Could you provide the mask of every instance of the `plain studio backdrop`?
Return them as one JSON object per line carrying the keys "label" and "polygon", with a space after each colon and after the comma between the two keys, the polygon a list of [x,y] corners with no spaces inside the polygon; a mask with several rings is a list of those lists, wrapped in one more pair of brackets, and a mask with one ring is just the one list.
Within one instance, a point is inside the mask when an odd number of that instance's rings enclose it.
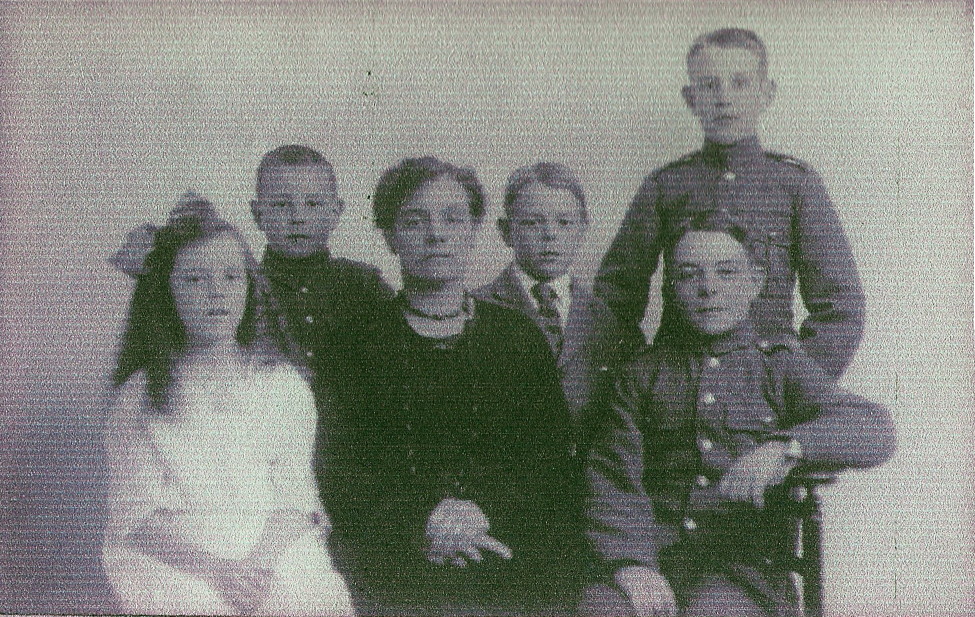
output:
{"label": "plain studio backdrop", "polygon": [[[590,196],[593,225],[577,274],[591,277],[644,174],[701,145],[700,129],[681,101],[686,46],[703,31],[724,26],[753,27],[766,41],[778,93],[761,129],[766,147],[806,160],[822,173],[851,240],[867,293],[867,333],[843,384],[890,407],[897,423],[900,451],[890,463],[874,471],[849,473],[825,494],[827,610],[833,615],[942,615],[967,613],[973,607],[972,340],[972,16],[965,3],[780,5],[773,2],[749,4],[518,5],[176,5],[166,6],[2,4],[2,14],[2,355],[3,385],[0,611],[96,612],[110,606],[96,558],[104,512],[105,472],[100,446],[107,381],[133,283],[106,263],[129,229],[148,221],[161,224],[180,193],[190,188],[210,197],[226,216],[243,227],[256,252],[264,245],[249,216],[255,168],[263,152],[289,142],[318,147],[334,165],[347,209],[333,243],[334,253],[376,263],[394,284],[399,273],[370,221],[370,194],[382,170],[402,157],[429,153],[477,169],[491,199],[472,285],[494,276],[510,257],[494,230],[506,175],[515,167],[541,160],[563,161],[578,171]],[[654,330],[660,302],[653,297],[646,328]]]}

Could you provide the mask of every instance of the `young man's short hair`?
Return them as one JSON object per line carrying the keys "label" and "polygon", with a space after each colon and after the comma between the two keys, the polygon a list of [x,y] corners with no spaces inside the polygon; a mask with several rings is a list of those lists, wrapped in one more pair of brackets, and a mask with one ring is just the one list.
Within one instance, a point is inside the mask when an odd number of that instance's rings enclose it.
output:
{"label": "young man's short hair", "polygon": [[334,171],[331,165],[319,151],[306,146],[293,144],[278,147],[266,153],[262,158],[257,169],[257,192],[260,193],[263,187],[264,177],[267,171],[272,168],[286,166],[307,166],[316,165],[325,167],[334,178]]}
{"label": "young man's short hair", "polygon": [[539,183],[549,188],[568,190],[576,199],[582,211],[583,219],[588,219],[588,214],[585,194],[580,181],[570,168],[559,163],[547,162],[540,162],[533,165],[522,167],[516,170],[509,176],[506,187],[504,199],[505,216],[510,216],[514,204],[522,190],[535,183]]}
{"label": "young man's short hair", "polygon": [[403,159],[396,165],[386,170],[378,182],[373,199],[373,211],[375,224],[379,229],[388,230],[393,228],[397,214],[411,197],[425,184],[444,176],[448,176],[462,186],[468,194],[469,198],[470,213],[474,219],[479,221],[483,216],[485,209],[485,197],[483,189],[473,169],[459,167],[431,156]]}
{"label": "young man's short hair", "polygon": [[686,61],[689,68],[693,58],[706,47],[713,46],[724,48],[738,48],[747,50],[756,55],[759,61],[759,72],[763,77],[767,76],[768,68],[766,47],[761,39],[754,31],[738,28],[724,28],[709,32],[698,37],[692,44],[686,56]]}
{"label": "young man's short hair", "polygon": [[745,226],[741,224],[726,210],[720,209],[699,213],[681,220],[674,228],[665,240],[663,254],[665,267],[665,271],[669,272],[672,266],[674,252],[681,239],[690,232],[710,232],[723,233],[729,235],[741,244],[745,250],[751,262],[756,268],[764,270],[767,265],[765,243],[754,236]]}

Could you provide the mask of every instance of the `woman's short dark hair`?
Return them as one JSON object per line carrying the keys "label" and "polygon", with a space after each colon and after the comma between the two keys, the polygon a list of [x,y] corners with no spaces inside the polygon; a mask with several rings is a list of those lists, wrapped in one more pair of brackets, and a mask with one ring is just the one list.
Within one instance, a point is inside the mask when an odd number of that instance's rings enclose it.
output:
{"label": "woman's short dark hair", "polygon": [[482,219],[485,209],[485,197],[483,189],[473,169],[459,167],[431,156],[416,158],[406,158],[383,173],[377,185],[373,199],[373,212],[375,225],[380,229],[387,230],[393,227],[397,214],[421,186],[442,176],[448,176],[460,184],[469,195],[470,214],[477,220]]}
{"label": "woman's short dark hair", "polygon": [[210,240],[222,235],[229,235],[239,243],[243,251],[248,287],[244,313],[236,334],[236,341],[252,354],[272,363],[286,360],[294,362],[297,357],[287,336],[282,314],[271,295],[269,285],[242,235],[236,227],[219,217],[208,202],[201,200],[191,208],[175,211],[166,225],[157,231],[137,281],[130,305],[126,329],[123,335],[114,380],[116,386],[122,385],[137,371],[145,369],[150,407],[154,412],[165,413],[173,359],[186,347],[185,329],[178,315],[170,286],[170,278],[177,255],[188,246]]}

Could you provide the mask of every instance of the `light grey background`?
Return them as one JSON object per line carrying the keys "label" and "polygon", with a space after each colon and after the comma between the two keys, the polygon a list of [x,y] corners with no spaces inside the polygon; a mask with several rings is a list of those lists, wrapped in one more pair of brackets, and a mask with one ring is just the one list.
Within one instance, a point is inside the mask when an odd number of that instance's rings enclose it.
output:
{"label": "light grey background", "polygon": [[[591,276],[643,175],[701,144],[700,130],[680,99],[686,45],[701,32],[726,25],[755,28],[766,41],[779,94],[763,125],[766,147],[805,159],[823,174],[854,246],[868,298],[867,335],[844,384],[891,407],[898,426],[900,449],[894,461],[874,471],[849,474],[825,495],[827,607],[832,615],[941,615],[965,613],[973,608],[972,335],[972,15],[963,3],[778,5],[770,2],[747,4],[518,5],[252,6],[0,5],[2,41],[2,326],[3,492],[0,611],[98,611],[107,599],[95,555],[105,476],[98,447],[105,387],[132,283],[105,263],[128,229],[149,220],[160,224],[179,193],[190,188],[210,196],[227,216],[244,227],[256,251],[263,245],[247,211],[256,163],[266,150],[291,141],[319,147],[334,164],[348,208],[334,242],[335,253],[377,263],[395,283],[395,264],[369,223],[368,197],[382,169],[404,156],[431,153],[477,169],[491,197],[489,221],[497,215],[505,177],[514,167],[544,159],[563,161],[578,170],[589,193],[594,224],[578,273]],[[488,280],[510,257],[487,223],[473,284]],[[652,301],[647,326],[653,329],[659,304]]]}

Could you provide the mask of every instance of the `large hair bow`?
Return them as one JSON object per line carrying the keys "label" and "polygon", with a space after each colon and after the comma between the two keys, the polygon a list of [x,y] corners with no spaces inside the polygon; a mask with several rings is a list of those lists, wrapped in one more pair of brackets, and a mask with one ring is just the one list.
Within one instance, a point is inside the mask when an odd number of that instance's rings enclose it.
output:
{"label": "large hair bow", "polygon": [[[134,278],[144,273],[144,265],[146,257],[153,248],[156,235],[162,228],[150,223],[146,223],[129,231],[122,245],[109,259],[109,263],[122,272]],[[177,204],[170,212],[165,227],[172,227],[180,221],[189,218],[197,218],[204,219],[217,216],[215,209],[209,200],[192,191],[187,191],[180,198]]]}

